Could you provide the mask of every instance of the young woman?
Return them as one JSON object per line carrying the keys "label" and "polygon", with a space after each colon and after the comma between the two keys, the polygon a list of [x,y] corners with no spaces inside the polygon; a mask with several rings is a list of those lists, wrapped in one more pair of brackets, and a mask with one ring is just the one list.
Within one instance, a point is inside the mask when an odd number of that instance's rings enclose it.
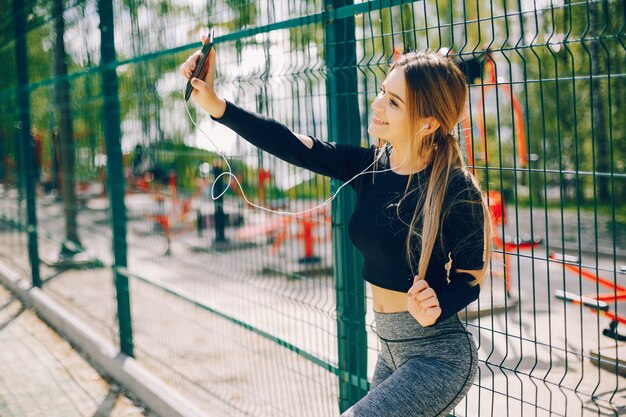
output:
{"label": "young woman", "polygon": [[[377,333],[383,346],[377,362],[370,392],[342,416],[427,417],[446,416],[466,394],[472,384],[478,368],[477,349],[472,337],[456,314],[478,298],[481,282],[489,262],[491,225],[488,209],[476,180],[466,169],[458,142],[452,133],[464,111],[467,92],[464,75],[448,58],[432,52],[411,52],[403,54],[391,67],[379,93],[372,105],[374,115],[368,129],[369,135],[382,139],[385,146],[365,148],[321,141],[313,137],[291,132],[287,127],[272,119],[249,112],[221,98],[214,89],[215,50],[210,52],[208,72],[204,80],[193,79],[192,99],[216,121],[225,125],[256,146],[292,164],[350,183],[357,194],[356,206],[347,231],[353,243],[364,255],[363,278],[371,284]],[[182,65],[181,74],[189,79],[199,58],[197,52]]]}

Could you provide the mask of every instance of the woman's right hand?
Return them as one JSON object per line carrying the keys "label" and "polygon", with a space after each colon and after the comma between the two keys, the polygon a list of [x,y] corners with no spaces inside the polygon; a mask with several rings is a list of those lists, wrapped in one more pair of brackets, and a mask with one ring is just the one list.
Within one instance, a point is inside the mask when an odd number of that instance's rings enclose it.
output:
{"label": "woman's right hand", "polygon": [[[191,95],[192,100],[204,110],[215,118],[219,118],[224,114],[226,107],[226,102],[216,94],[214,87],[215,63],[215,49],[211,48],[206,64],[207,68],[205,70],[206,74],[203,79],[195,78],[190,80],[194,88]],[[197,51],[186,60],[181,67],[181,74],[187,79],[191,78],[200,57],[202,51]],[[202,44],[207,42],[206,36],[202,36]]]}

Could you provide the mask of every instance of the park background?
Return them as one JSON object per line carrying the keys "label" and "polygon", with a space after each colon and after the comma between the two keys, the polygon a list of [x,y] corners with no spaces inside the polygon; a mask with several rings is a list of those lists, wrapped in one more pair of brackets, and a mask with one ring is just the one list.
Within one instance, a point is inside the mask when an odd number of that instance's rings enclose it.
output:
{"label": "park background", "polygon": [[[215,30],[218,90],[225,98],[285,123],[292,130],[332,141],[367,146],[378,143],[366,133],[371,103],[393,58],[406,49],[432,49],[449,53],[467,74],[470,94],[466,115],[456,132],[468,163],[487,192],[495,223],[494,261],[479,301],[461,315],[479,344],[480,372],[467,398],[454,411],[458,416],[525,415],[619,415],[626,405],[623,379],[620,301],[626,297],[626,199],[625,8],[622,1],[326,1],[179,0],[65,1],[0,0],[0,234],[0,257],[61,306],[208,415],[237,416],[336,416],[368,391],[377,349],[369,292],[360,277],[360,258],[347,239],[346,228],[354,197],[347,186],[331,204],[298,216],[270,214],[247,205],[241,191],[255,204],[293,212],[318,207],[341,185],[288,164],[256,149],[183,100],[185,83],[177,70],[210,27]],[[214,179],[228,168],[214,148],[224,152],[242,187],[232,182],[221,199],[213,200],[227,186],[228,178]]]}

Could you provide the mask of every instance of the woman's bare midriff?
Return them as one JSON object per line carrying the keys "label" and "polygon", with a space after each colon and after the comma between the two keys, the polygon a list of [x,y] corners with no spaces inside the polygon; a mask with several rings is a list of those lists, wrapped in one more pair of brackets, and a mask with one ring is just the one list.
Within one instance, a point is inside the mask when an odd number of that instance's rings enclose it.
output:
{"label": "woman's bare midriff", "polygon": [[408,297],[408,293],[385,289],[371,284],[372,291],[373,307],[376,312],[385,313],[391,313],[407,311],[407,305]]}

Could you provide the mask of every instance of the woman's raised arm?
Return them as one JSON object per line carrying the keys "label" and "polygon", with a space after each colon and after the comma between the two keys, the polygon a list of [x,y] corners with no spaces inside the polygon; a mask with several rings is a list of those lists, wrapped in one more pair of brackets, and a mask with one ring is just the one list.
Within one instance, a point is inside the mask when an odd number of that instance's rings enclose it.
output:
{"label": "woman's raised arm", "polygon": [[[204,80],[192,79],[193,91],[191,97],[193,101],[210,115],[212,119],[228,127],[255,146],[287,162],[323,175],[346,181],[356,175],[373,162],[374,149],[322,141],[306,135],[294,133],[283,124],[273,119],[246,110],[222,98],[216,93],[214,82],[216,55],[215,50],[211,49],[208,60],[208,67]],[[181,67],[181,73],[186,79],[191,77],[201,53],[197,52],[188,58]],[[207,42],[204,36],[202,42]]]}

